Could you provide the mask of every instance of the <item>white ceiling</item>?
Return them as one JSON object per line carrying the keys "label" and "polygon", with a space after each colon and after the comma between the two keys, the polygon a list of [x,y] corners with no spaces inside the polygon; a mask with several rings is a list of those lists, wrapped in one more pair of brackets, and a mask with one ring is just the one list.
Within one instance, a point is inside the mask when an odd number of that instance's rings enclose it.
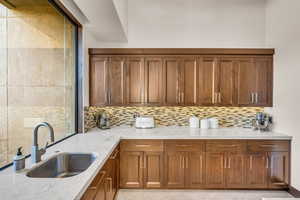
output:
{"label": "white ceiling", "polygon": [[127,7],[127,1],[122,2],[114,0],[73,0],[78,7],[88,20],[88,23],[85,24],[86,30],[91,34],[92,34],[97,41],[116,42],[127,42],[127,24],[126,17],[126,13],[122,12],[122,9],[127,9],[122,4],[126,3]]}

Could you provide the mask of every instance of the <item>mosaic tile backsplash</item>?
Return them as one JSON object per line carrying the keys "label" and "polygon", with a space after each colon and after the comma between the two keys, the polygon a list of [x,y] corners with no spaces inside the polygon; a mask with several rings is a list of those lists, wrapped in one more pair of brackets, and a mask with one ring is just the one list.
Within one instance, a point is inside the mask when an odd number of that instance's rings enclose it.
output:
{"label": "mosaic tile backsplash", "polygon": [[243,127],[251,125],[251,121],[255,116],[257,112],[263,112],[263,108],[255,107],[85,107],[85,132],[92,128],[96,127],[95,114],[105,111],[109,115],[110,119],[111,126],[118,126],[128,124],[132,121],[133,115],[137,113],[143,116],[153,116],[155,119],[157,125],[168,126],[176,125],[179,126],[188,126],[188,120],[190,116],[196,116],[201,119],[203,118],[216,117],[220,120],[219,121],[220,127]]}

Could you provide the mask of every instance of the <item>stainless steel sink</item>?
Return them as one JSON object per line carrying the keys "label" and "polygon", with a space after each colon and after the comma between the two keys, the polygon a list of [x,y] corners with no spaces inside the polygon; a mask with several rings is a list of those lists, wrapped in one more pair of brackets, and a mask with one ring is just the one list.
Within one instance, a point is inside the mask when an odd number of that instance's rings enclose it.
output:
{"label": "stainless steel sink", "polygon": [[30,170],[26,175],[29,177],[34,178],[64,178],[74,176],[79,174],[87,169],[93,162],[96,158],[95,154],[89,153],[59,153]]}

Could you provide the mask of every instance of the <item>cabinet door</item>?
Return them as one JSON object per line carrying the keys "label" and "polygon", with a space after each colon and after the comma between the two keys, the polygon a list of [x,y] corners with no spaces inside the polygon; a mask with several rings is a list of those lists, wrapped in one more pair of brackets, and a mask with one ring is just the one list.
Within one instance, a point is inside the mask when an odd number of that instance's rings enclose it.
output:
{"label": "cabinet door", "polygon": [[280,188],[285,189],[283,188],[288,188],[289,182],[289,153],[287,152],[272,152],[270,153],[269,154],[269,188],[280,189]]}
{"label": "cabinet door", "polygon": [[144,152],[144,188],[162,188],[163,182],[163,152]]}
{"label": "cabinet door", "polygon": [[205,184],[205,154],[202,152],[188,152],[185,158],[185,162],[186,162],[185,166],[186,170],[185,172],[186,182],[186,188],[204,188]]}
{"label": "cabinet door", "polygon": [[142,104],[144,101],[144,97],[143,93],[144,87],[144,59],[141,57],[128,57],[126,63],[125,62],[126,74],[126,94],[127,104]]}
{"label": "cabinet door", "polygon": [[227,153],[226,159],[227,159],[225,168],[226,170],[225,176],[226,188],[244,188],[246,187],[245,172],[246,162],[246,158],[244,154],[236,153]]}
{"label": "cabinet door", "polygon": [[124,62],[125,62],[124,58],[118,57],[111,57],[111,58],[108,64],[108,85],[109,89],[108,94],[108,100],[110,105],[121,105],[125,103],[124,96]]}
{"label": "cabinet door", "polygon": [[254,103],[254,95],[256,88],[256,69],[254,66],[253,59],[238,59],[236,65],[236,71],[237,99],[237,104],[241,106],[246,106],[255,104]]}
{"label": "cabinet door", "polygon": [[143,152],[121,152],[120,165],[122,166],[120,172],[120,187],[123,188],[143,188]]}
{"label": "cabinet door", "polygon": [[180,99],[181,99],[179,86],[180,82],[180,61],[179,59],[174,57],[175,58],[165,58],[164,61],[164,68],[166,76],[164,82],[164,91],[165,95],[164,99],[164,103],[168,105],[177,105],[180,103]]}
{"label": "cabinet door", "polygon": [[224,158],[224,153],[206,153],[206,167],[205,171],[206,179],[206,187],[209,188],[223,188],[225,187],[224,172],[224,162],[225,156]]}
{"label": "cabinet door", "polygon": [[215,72],[215,87],[216,97],[216,101],[218,105],[228,106],[233,105],[234,97],[234,60],[230,58],[220,58],[218,64],[217,70]]}
{"label": "cabinet door", "polygon": [[163,66],[163,62],[162,58],[158,57],[154,57],[152,58],[146,58],[145,63],[145,103],[150,104],[162,104],[163,102],[163,81],[165,76]]}
{"label": "cabinet door", "polygon": [[96,56],[92,56],[90,60],[90,70],[89,75],[90,73],[90,105],[93,106],[99,106],[107,104],[108,97],[107,94],[107,90],[108,86],[107,81],[107,68],[108,58],[106,57]]}
{"label": "cabinet door", "polygon": [[185,176],[184,161],[185,153],[181,152],[171,151],[167,152],[165,152],[165,184],[167,188],[184,188],[185,186]]}
{"label": "cabinet door", "polygon": [[197,59],[193,57],[183,57],[181,61],[180,68],[181,66],[181,76],[180,81],[181,79],[180,86],[180,103],[184,105],[196,105],[197,99]]}
{"label": "cabinet door", "polygon": [[106,197],[106,190],[107,190],[106,186],[106,182],[104,179],[103,182],[100,183],[97,189],[97,191],[96,195],[93,200],[107,200]]}
{"label": "cabinet door", "polygon": [[273,75],[272,58],[255,58],[254,61],[255,66],[256,70],[256,76],[255,101],[255,105],[258,106],[272,106],[272,99],[273,79]]}
{"label": "cabinet door", "polygon": [[268,186],[268,167],[267,154],[265,153],[251,153],[247,155],[247,164],[246,171],[247,169],[246,176],[246,182],[249,188],[267,188]]}
{"label": "cabinet door", "polygon": [[199,59],[198,73],[197,84],[197,104],[200,105],[209,106],[214,104],[214,93],[215,95],[214,86],[214,72],[217,66],[217,62],[216,58],[212,57],[204,57]]}

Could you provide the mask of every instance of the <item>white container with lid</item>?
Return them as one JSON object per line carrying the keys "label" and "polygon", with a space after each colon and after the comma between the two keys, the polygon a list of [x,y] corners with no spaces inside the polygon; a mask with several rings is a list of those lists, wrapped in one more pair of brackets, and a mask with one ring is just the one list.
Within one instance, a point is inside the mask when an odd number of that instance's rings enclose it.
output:
{"label": "white container with lid", "polygon": [[197,116],[193,116],[189,118],[189,124],[190,128],[199,128],[199,118],[195,117]]}
{"label": "white container with lid", "polygon": [[201,129],[209,129],[209,119],[202,119],[201,122],[201,126],[200,124]]}
{"label": "white container with lid", "polygon": [[218,118],[217,118],[213,117],[215,118],[210,118],[209,121],[209,127],[213,129],[215,129],[219,128],[219,122]]}

